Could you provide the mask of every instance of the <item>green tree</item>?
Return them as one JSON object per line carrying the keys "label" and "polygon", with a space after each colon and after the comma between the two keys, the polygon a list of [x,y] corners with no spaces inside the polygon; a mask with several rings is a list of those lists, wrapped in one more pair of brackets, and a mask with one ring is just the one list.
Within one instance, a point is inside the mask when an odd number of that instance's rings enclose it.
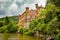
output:
{"label": "green tree", "polygon": [[0,22],[0,27],[4,26],[3,25],[3,22]]}
{"label": "green tree", "polygon": [[9,18],[6,16],[5,19],[5,25],[8,25],[10,22]]}
{"label": "green tree", "polygon": [[60,6],[60,0],[47,0],[47,3],[52,3],[56,5],[56,6]]}

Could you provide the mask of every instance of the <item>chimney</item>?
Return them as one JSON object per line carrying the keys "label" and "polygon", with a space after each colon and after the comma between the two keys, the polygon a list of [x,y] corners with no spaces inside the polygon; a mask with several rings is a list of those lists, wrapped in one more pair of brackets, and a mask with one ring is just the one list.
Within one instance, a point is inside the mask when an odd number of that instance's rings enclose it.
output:
{"label": "chimney", "polygon": [[35,4],[36,8],[37,10],[38,8],[38,4]]}
{"label": "chimney", "polygon": [[30,11],[29,10],[29,7],[26,7],[26,12]]}

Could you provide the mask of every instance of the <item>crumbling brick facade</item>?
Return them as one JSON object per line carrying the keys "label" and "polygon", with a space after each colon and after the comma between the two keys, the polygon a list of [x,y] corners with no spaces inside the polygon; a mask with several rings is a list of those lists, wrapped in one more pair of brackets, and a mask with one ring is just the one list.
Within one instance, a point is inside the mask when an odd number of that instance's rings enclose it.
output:
{"label": "crumbling brick facade", "polygon": [[35,4],[36,9],[34,11],[33,9],[29,10],[29,6],[28,8],[27,6],[25,12],[21,15],[17,16],[19,17],[19,21],[18,24],[20,28],[25,27],[25,28],[29,28],[29,24],[31,20],[36,18],[38,14],[38,12],[42,7],[43,6],[38,6],[38,4]]}

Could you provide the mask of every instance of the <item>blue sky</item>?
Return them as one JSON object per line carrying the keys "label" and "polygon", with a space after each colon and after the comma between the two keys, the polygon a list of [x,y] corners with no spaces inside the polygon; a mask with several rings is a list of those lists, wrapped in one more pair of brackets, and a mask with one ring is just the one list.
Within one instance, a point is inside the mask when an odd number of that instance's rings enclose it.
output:
{"label": "blue sky", "polygon": [[46,2],[46,0],[0,0],[0,18],[3,17],[8,16],[12,16],[21,14],[25,11],[25,7],[27,7],[27,6],[31,9],[35,9],[35,4],[37,4],[38,2],[39,6],[41,6],[39,5],[45,6]]}

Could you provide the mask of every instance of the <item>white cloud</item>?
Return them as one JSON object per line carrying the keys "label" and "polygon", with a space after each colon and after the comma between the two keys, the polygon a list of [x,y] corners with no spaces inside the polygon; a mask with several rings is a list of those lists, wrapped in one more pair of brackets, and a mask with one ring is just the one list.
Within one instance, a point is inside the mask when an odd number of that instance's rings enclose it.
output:
{"label": "white cloud", "polygon": [[25,0],[16,0],[21,3]]}
{"label": "white cloud", "polygon": [[[0,10],[0,17],[7,16],[11,16],[21,14],[25,11],[25,7],[27,6],[31,9],[35,9],[35,5],[37,2],[40,6],[42,3],[42,6],[45,6],[46,2],[46,0],[0,0],[0,7],[1,5]],[[17,1],[17,5],[16,3]],[[2,14],[2,15],[1,16],[1,14]]]}
{"label": "white cloud", "polygon": [[18,8],[16,4],[14,3],[8,8],[13,9],[14,9]]}
{"label": "white cloud", "polygon": [[35,3],[38,3],[40,5],[45,6],[47,0],[35,0]]}

